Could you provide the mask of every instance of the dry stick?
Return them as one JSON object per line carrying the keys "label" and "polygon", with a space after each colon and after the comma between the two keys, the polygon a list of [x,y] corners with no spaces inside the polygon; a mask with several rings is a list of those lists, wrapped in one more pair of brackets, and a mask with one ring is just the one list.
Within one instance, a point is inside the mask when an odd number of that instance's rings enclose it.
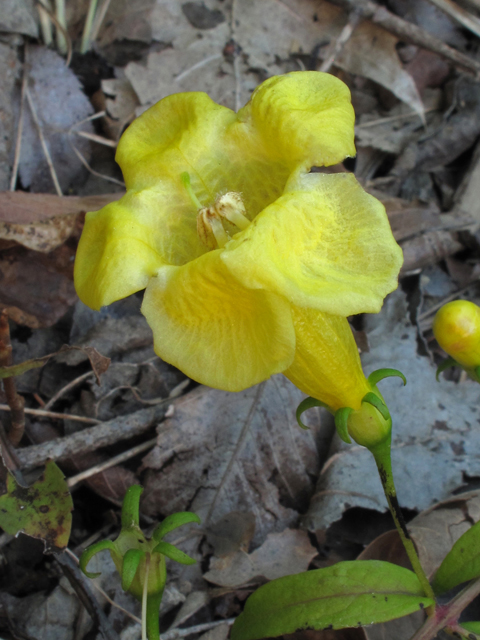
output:
{"label": "dry stick", "polygon": [[[154,407],[139,410],[128,415],[117,418],[83,430],[62,438],[57,438],[38,445],[34,445],[17,450],[16,453],[23,468],[34,467],[44,463],[46,459],[62,460],[76,454],[83,454],[141,434],[157,424],[164,418],[167,408],[161,404]],[[171,403],[173,399],[167,399],[166,403]]]}
{"label": "dry stick", "polygon": [[22,82],[21,88],[19,117],[17,131],[17,135],[15,147],[14,156],[10,186],[10,191],[15,191],[20,157],[22,140],[25,104],[25,95],[28,79],[28,44],[26,41],[24,51],[24,62]]}
{"label": "dry stick", "polygon": [[449,60],[454,64],[476,75],[480,75],[480,63],[447,45],[441,40],[430,34],[418,26],[403,19],[390,12],[385,8],[369,0],[330,0],[328,1],[349,11],[356,10],[365,18],[378,25],[405,41],[431,51]]}
{"label": "dry stick", "polygon": [[90,371],[83,374],[73,380],[63,387],[44,405],[43,410],[49,411],[54,404],[65,394],[77,386],[90,377],[94,375],[94,371]]}
{"label": "dry stick", "polygon": [[74,131],[75,134],[81,137],[83,137],[100,144],[114,148],[117,146],[117,142],[108,138],[106,138],[97,134],[93,134],[89,132],[81,131]]}
{"label": "dry stick", "polygon": [[47,15],[49,20],[54,24],[58,31],[62,32],[66,42],[67,47],[66,56],[66,66],[68,67],[70,64],[73,52],[71,39],[66,29],[57,19],[54,13],[48,9],[45,5],[42,4],[44,0],[35,0],[38,6],[43,8],[44,13]]}
{"label": "dry stick", "polygon": [[33,119],[35,123],[42,147],[51,175],[58,196],[63,196],[53,164],[43,133],[30,92],[28,86],[26,86],[25,92],[29,105]]}
{"label": "dry stick", "polygon": [[[11,423],[8,437],[13,446],[18,446],[23,436],[25,427],[24,402],[24,398],[17,393],[14,376],[3,379],[3,385],[7,402],[11,412]],[[12,346],[11,346],[9,325],[7,312],[3,310],[0,315],[0,366],[12,366]]]}
{"label": "dry stick", "polygon": [[[24,408],[24,413],[40,417],[46,417],[56,419],[67,419],[88,424],[99,424],[103,421],[93,418],[71,414],[57,412],[53,412],[43,409],[38,409]],[[4,404],[0,404],[0,411],[12,411],[11,406]],[[4,381],[10,379],[12,378],[5,378]]]}
{"label": "dry stick", "polygon": [[68,479],[67,483],[70,489],[71,489],[84,480],[89,478],[102,472],[109,468],[116,466],[152,447],[157,443],[157,438],[153,438],[130,449],[114,457],[85,470],[78,474]]}
{"label": "dry stick", "polygon": [[480,19],[462,7],[459,6],[450,0],[430,0],[431,3],[435,5],[441,10],[446,13],[464,27],[468,29],[480,38]]}
{"label": "dry stick", "polygon": [[361,19],[361,14],[356,10],[352,10],[349,15],[347,22],[336,40],[334,41],[333,46],[327,54],[319,70],[322,72],[328,72],[333,64],[344,48]]}
{"label": "dry stick", "polygon": [[162,634],[162,640],[175,640],[178,638],[183,638],[193,634],[200,633],[211,629],[224,624],[231,626],[235,622],[235,618],[230,618],[228,619],[201,624],[190,627],[175,629]]}

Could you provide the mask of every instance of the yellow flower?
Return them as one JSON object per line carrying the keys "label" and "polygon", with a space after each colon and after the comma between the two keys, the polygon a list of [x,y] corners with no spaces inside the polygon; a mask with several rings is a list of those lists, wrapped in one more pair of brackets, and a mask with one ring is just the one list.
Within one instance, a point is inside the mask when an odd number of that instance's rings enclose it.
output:
{"label": "yellow flower", "polygon": [[457,300],[446,304],[440,308],[435,317],[433,325],[433,332],[441,348],[457,362],[468,370],[480,366],[480,308],[472,302],[464,300]]}
{"label": "yellow flower", "polygon": [[296,72],[266,80],[237,114],[213,102],[205,93],[172,94],[148,110],[131,125],[121,139],[116,157],[125,178],[127,193],[122,199],[88,215],[75,263],[75,283],[81,301],[95,309],[146,288],[142,310],[153,331],[156,353],[200,383],[237,392],[282,371],[300,388],[336,409],[345,405],[359,410],[363,396],[371,390],[362,372],[357,350],[345,317],[362,312],[379,312],[384,296],[395,288],[403,256],[392,235],[383,205],[361,188],[352,174],[309,173],[310,167],[331,165],[355,154],[353,128],[354,116],[348,88],[336,77],[318,72]]}

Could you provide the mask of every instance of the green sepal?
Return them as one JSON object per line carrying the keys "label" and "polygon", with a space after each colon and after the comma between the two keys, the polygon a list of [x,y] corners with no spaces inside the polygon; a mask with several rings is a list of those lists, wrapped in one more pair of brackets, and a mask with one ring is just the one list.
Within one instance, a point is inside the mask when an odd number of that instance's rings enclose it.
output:
{"label": "green sepal", "polygon": [[153,549],[153,553],[160,553],[173,560],[181,564],[188,565],[196,564],[196,560],[195,560],[174,546],[166,542],[162,541]]}
{"label": "green sepal", "polygon": [[154,540],[160,542],[164,536],[173,530],[185,525],[193,522],[197,524],[201,524],[201,520],[197,514],[190,512],[179,512],[166,517],[155,529],[152,536]]}
{"label": "green sepal", "polygon": [[449,368],[457,366],[461,366],[451,357],[447,357],[437,368],[436,373],[436,377],[437,383],[439,380],[439,375],[444,371]]}
{"label": "green sepal", "polygon": [[312,397],[308,397],[301,402],[298,406],[296,412],[296,419],[298,424],[301,428],[305,430],[309,430],[309,427],[301,421],[301,415],[306,411],[311,408],[316,407],[322,407],[326,409],[331,412],[330,407],[324,403]]}
{"label": "green sepal", "polygon": [[376,386],[378,382],[386,378],[391,377],[398,377],[402,379],[404,386],[407,384],[407,380],[403,373],[398,370],[391,368],[383,368],[372,372],[368,377],[368,381],[371,386]]}
{"label": "green sepal", "polygon": [[145,552],[138,549],[129,549],[125,554],[123,558],[122,577],[122,588],[124,591],[128,591],[136,574],[140,562],[145,556]]}
{"label": "green sepal", "polygon": [[390,420],[390,414],[388,408],[385,404],[376,394],[372,392],[368,392],[362,399],[362,404],[365,402],[369,403],[377,409],[385,420]]}
{"label": "green sepal", "polygon": [[352,442],[348,432],[348,419],[349,415],[353,412],[353,409],[349,407],[342,407],[336,411],[335,416],[335,426],[338,434],[341,439],[348,444]]}
{"label": "green sepal", "polygon": [[122,505],[121,520],[121,526],[122,530],[129,529],[136,527],[139,527],[139,507],[140,497],[144,489],[139,485],[132,485],[127,491]]}
{"label": "green sepal", "polygon": [[93,556],[100,552],[104,550],[109,550],[117,553],[114,543],[110,540],[104,540],[96,543],[92,545],[85,549],[80,558],[79,562],[79,566],[83,573],[89,578],[95,578],[101,575],[100,573],[92,573],[87,571],[86,568],[89,562]]}

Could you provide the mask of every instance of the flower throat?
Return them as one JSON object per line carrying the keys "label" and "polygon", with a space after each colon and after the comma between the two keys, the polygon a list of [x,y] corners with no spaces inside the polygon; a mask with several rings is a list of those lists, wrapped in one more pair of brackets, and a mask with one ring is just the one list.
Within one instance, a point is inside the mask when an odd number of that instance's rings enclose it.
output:
{"label": "flower throat", "polygon": [[224,247],[231,238],[233,225],[233,235],[238,232],[247,228],[251,221],[245,216],[246,210],[241,195],[236,192],[229,192],[218,196],[213,205],[206,207],[201,204],[192,189],[189,174],[185,172],[181,176],[182,182],[193,204],[197,210],[197,233],[203,244],[210,250]]}

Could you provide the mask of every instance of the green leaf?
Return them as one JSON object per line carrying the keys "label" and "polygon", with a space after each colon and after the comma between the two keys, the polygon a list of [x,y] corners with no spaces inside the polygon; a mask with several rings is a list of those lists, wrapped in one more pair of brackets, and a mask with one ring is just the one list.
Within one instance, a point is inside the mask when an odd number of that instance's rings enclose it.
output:
{"label": "green leaf", "polygon": [[255,640],[292,633],[298,630],[313,629],[317,630],[353,627],[383,622],[403,616],[433,604],[433,600],[424,596],[421,585],[414,573],[404,568],[383,561],[350,561],[339,563],[330,567],[289,576],[275,580],[261,587],[247,600],[244,611],[237,619],[232,629],[231,640]]}
{"label": "green leaf", "polygon": [[480,634],[480,622],[476,621],[472,621],[470,622],[462,622],[460,623],[461,627],[469,631],[478,635]]}
{"label": "green leaf", "polygon": [[153,551],[154,552],[160,553],[173,560],[179,563],[187,565],[191,565],[196,563],[196,560],[195,560],[174,546],[166,542],[161,542],[157,545],[156,545]]}
{"label": "green leaf", "polygon": [[467,631],[471,632],[477,635],[480,635],[480,622],[476,621],[471,621],[473,622],[461,622],[460,625],[463,628]]}
{"label": "green leaf", "polygon": [[309,427],[302,422],[301,417],[302,414],[309,409],[315,407],[322,407],[330,411],[330,408],[324,403],[312,397],[308,397],[302,401],[297,408],[296,413],[296,419],[298,424],[301,428],[305,430],[309,430]]}
{"label": "green leaf", "polygon": [[348,444],[351,444],[351,439],[348,432],[348,419],[349,415],[353,412],[353,409],[349,407],[344,407],[337,410],[335,414],[335,426],[338,434],[341,439]]}
{"label": "green leaf", "polygon": [[123,559],[122,578],[122,589],[127,592],[132,583],[138,568],[140,562],[145,556],[145,552],[138,549],[129,549],[125,554]]}
{"label": "green leaf", "polygon": [[122,504],[121,521],[121,530],[139,527],[139,507],[140,497],[143,491],[143,487],[139,485],[132,485],[127,491]]}
{"label": "green leaf", "polygon": [[46,552],[61,551],[67,546],[71,530],[73,503],[66,480],[61,469],[50,459],[46,464],[44,472],[30,487],[23,487],[19,485],[11,473],[7,474],[7,493],[0,497],[0,525],[7,534],[16,535],[21,532],[44,541]]}
{"label": "green leaf", "polygon": [[389,368],[382,368],[384,369],[379,369],[371,373],[368,377],[368,381],[371,385],[376,386],[378,382],[388,377],[399,377],[403,380],[404,386],[408,383],[403,373],[395,369]]}
{"label": "green leaf", "polygon": [[179,512],[166,517],[155,529],[152,536],[154,540],[159,542],[163,537],[173,530],[179,527],[192,522],[199,524],[201,524],[201,520],[197,514],[190,512]]}
{"label": "green leaf", "polygon": [[110,550],[117,554],[115,544],[110,540],[104,540],[96,543],[86,548],[82,554],[79,561],[79,566],[83,573],[88,577],[93,579],[102,574],[99,573],[87,572],[87,566],[92,557],[98,553],[105,550]]}
{"label": "green leaf", "polygon": [[462,583],[480,577],[480,522],[477,522],[456,541],[452,548],[443,561],[436,573],[432,585],[434,591],[439,594],[444,593],[456,586]]}

